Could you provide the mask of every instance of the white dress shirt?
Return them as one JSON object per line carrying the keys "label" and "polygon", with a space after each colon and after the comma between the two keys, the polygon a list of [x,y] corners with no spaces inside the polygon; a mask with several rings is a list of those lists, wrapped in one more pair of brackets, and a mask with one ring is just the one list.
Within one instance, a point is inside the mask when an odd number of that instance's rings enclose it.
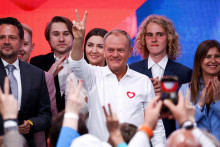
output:
{"label": "white dress shirt", "polygon": [[[108,108],[108,104],[111,104],[112,112],[116,113],[119,119],[120,124],[121,123],[125,122],[133,124],[137,126],[141,125],[144,121],[144,113],[146,105],[155,97],[153,86],[149,78],[146,76],[128,68],[126,74],[118,81],[116,75],[112,73],[108,66],[103,67],[93,66],[89,64],[83,59],[76,61],[72,60],[69,56],[69,61],[71,69],[74,73],[78,79],[83,79],[83,87],[87,90],[88,96],[88,101],[89,117],[88,124],[89,132],[104,141],[108,141],[109,134],[106,125],[106,119],[103,111],[102,106]],[[165,132],[162,120],[159,120],[156,128],[154,132],[154,136],[152,140],[153,145],[165,143]]]}
{"label": "white dress shirt", "polygon": [[159,77],[160,80],[162,76],[163,78],[164,73],[168,60],[168,56],[166,55],[160,62],[156,63],[154,62],[150,56],[149,55],[148,62],[148,69],[152,68],[152,74],[153,78]]}
{"label": "white dress shirt", "polygon": [[[69,63],[67,58],[66,60],[64,60],[63,64],[59,65],[64,67],[63,68],[62,70],[58,72],[58,77],[60,90],[61,96],[64,94],[66,87],[66,83],[68,76],[71,72],[70,68],[69,67]],[[54,55],[55,61],[55,62],[59,60],[59,58]]]}
{"label": "white dress shirt", "polygon": [[[18,85],[18,110],[20,110],[21,103],[22,89],[21,82],[20,69],[19,64],[19,60],[18,59],[12,64],[14,65],[16,69],[13,70],[13,73],[17,81]],[[5,67],[10,63],[8,63],[4,60],[1,58],[6,71],[7,75],[9,74],[8,68]]]}
{"label": "white dress shirt", "polygon": [[[79,81],[73,72],[71,73],[70,73],[67,79],[66,83],[65,98],[65,104],[67,100],[68,99],[69,91],[69,81],[72,80],[73,88],[76,89]],[[85,98],[87,95],[87,94],[86,90],[82,87],[82,88],[79,94],[82,99],[82,107],[80,113],[83,113],[81,114],[86,115],[88,112],[88,105],[85,100]]]}

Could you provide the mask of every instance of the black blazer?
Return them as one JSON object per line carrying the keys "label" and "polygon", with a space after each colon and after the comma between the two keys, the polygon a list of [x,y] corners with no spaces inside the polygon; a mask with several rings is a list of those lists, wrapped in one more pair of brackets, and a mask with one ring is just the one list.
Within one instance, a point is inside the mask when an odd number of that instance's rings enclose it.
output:
{"label": "black blazer", "polygon": [[[22,112],[22,118],[23,120],[27,120],[29,119],[33,122],[34,126],[29,134],[25,135],[24,135],[29,143],[30,147],[33,142],[33,134],[37,132],[41,131],[49,127],[50,125],[51,119],[52,117],[51,108],[49,95],[45,79],[45,76],[44,71],[34,66],[19,60],[20,73],[21,77],[22,92],[21,101],[20,112]],[[3,64],[1,58],[0,59],[0,85],[3,90],[4,86],[4,79],[7,75]],[[3,127],[2,117],[0,115],[0,125],[2,129]]]}
{"label": "black blazer", "polygon": [[[45,55],[41,55],[31,58],[30,63],[31,64],[45,71],[48,71],[55,61],[54,57],[54,53],[52,52],[53,53],[49,53]],[[61,97],[60,91],[58,75],[54,77],[55,84],[56,90],[56,103],[58,111],[58,112],[62,111],[65,107],[65,95],[62,95]]]}
{"label": "black blazer", "polygon": [[[169,58],[164,72],[164,76],[175,75],[178,77],[178,87],[180,88],[182,84],[187,83],[191,81],[192,71],[191,69],[179,63],[175,62],[170,59]],[[146,59],[144,60],[130,64],[129,67],[134,70],[138,72],[146,75],[150,78],[152,78],[152,74],[151,69],[148,69],[148,59]],[[175,121],[173,120],[163,119],[162,118],[166,133],[166,137],[168,137],[176,128]]]}

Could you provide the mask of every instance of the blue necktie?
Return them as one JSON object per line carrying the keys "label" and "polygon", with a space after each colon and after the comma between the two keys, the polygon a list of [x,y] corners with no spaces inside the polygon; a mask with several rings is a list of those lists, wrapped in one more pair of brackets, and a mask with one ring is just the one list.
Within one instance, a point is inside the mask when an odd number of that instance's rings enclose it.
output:
{"label": "blue necktie", "polygon": [[5,67],[8,68],[9,73],[8,76],[10,82],[10,86],[12,93],[16,100],[17,98],[18,100],[18,84],[16,79],[13,73],[13,70],[16,69],[14,65],[11,65],[9,64]]}

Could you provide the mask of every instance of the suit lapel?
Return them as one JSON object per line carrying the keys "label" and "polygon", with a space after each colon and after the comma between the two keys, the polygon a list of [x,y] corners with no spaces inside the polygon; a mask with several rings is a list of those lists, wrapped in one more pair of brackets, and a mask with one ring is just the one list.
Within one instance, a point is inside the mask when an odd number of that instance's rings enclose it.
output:
{"label": "suit lapel", "polygon": [[0,85],[3,90],[4,86],[4,80],[5,76],[7,76],[4,65],[3,64],[1,58],[0,59]]}
{"label": "suit lapel", "polygon": [[31,73],[28,66],[26,65],[27,64],[19,60],[20,73],[21,79],[22,92],[21,101],[21,108],[20,106],[21,110],[25,105],[29,96],[31,91],[30,92],[31,86]]}
{"label": "suit lapel", "polygon": [[142,67],[146,73],[146,75],[150,78],[152,78],[152,74],[151,69],[148,69],[148,59],[145,59],[142,65]]}
{"label": "suit lapel", "polygon": [[[48,63],[46,64],[48,64],[50,68],[54,62],[55,64],[54,53],[53,51],[48,57],[48,61],[47,59]],[[48,70],[49,70],[49,69],[48,68]]]}
{"label": "suit lapel", "polygon": [[[175,67],[172,66],[172,62],[169,58],[164,72],[164,76],[173,75],[174,71],[173,73],[173,68]],[[176,68],[177,68],[177,67],[176,66]]]}

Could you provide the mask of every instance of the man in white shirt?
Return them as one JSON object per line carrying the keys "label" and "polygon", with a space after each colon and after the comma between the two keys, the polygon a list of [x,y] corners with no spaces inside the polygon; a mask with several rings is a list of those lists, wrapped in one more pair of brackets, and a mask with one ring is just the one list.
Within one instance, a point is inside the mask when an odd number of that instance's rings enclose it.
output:
{"label": "man in white shirt", "polygon": [[[84,87],[88,93],[88,99],[89,119],[88,124],[89,132],[104,141],[107,141],[109,136],[106,126],[105,122],[105,116],[102,109],[102,106],[106,106],[110,103],[112,107],[112,111],[116,113],[119,118],[119,123],[127,122],[138,126],[142,124],[144,120],[144,112],[146,105],[155,97],[153,86],[151,82],[148,77],[138,73],[130,69],[127,65],[128,58],[130,57],[132,52],[130,36],[124,31],[120,30],[113,30],[108,33],[104,38],[104,51],[106,59],[107,66],[103,67],[98,67],[90,65],[84,60],[83,55],[83,44],[84,40],[85,30],[86,13],[82,22],[80,22],[79,16],[76,10],[77,18],[77,22],[74,21],[73,32],[75,39],[69,60],[71,68],[74,73],[79,79],[83,79],[84,83]],[[157,127],[154,132],[154,136],[151,141],[153,145],[164,144],[165,140],[165,133],[163,125],[160,119],[157,124]]]}

